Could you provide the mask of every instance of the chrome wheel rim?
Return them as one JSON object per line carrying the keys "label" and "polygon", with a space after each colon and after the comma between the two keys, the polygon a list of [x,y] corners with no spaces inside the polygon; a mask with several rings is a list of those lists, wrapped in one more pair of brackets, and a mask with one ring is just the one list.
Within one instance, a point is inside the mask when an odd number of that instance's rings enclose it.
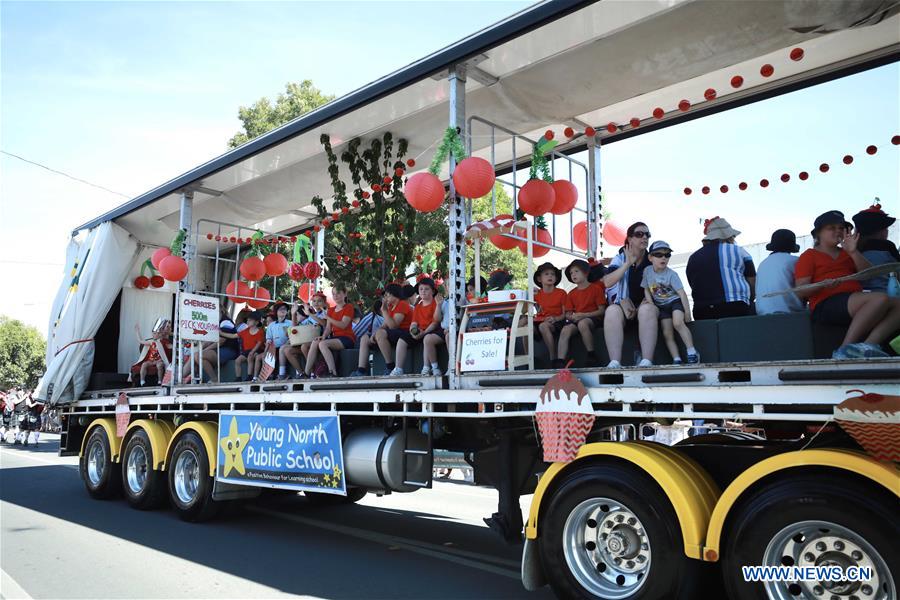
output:
{"label": "chrome wheel rim", "polygon": [[179,500],[184,504],[190,504],[196,497],[200,479],[200,474],[199,461],[193,450],[187,449],[180,454],[176,462],[174,476],[175,490]]}
{"label": "chrome wheel rim", "polygon": [[853,531],[842,526],[827,521],[804,521],[789,525],[775,535],[765,549],[762,566],[835,567],[841,567],[846,573],[847,567],[866,567],[872,569],[872,578],[866,581],[792,581],[764,582],[769,598],[776,600],[818,599],[831,600],[885,600],[896,597],[897,590],[886,562],[872,545]]}
{"label": "chrome wheel rim", "polygon": [[143,491],[147,481],[148,465],[148,458],[143,446],[136,445],[130,450],[126,465],[126,477],[129,489],[133,494],[138,494]]}
{"label": "chrome wheel rim", "polygon": [[613,600],[630,597],[645,584],[651,564],[650,541],[643,524],[631,510],[617,501],[606,498],[594,498],[585,501],[576,506],[567,518],[563,532],[564,556],[570,571],[583,588],[594,595]]}
{"label": "chrome wheel rim", "polygon": [[87,468],[87,473],[88,479],[92,486],[96,486],[100,484],[106,465],[106,458],[103,446],[101,440],[95,440],[91,445],[88,451]]}

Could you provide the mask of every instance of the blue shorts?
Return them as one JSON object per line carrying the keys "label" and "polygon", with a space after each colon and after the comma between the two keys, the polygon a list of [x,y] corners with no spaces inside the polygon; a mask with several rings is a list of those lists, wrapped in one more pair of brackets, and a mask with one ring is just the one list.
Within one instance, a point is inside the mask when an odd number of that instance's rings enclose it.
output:
{"label": "blue shorts", "polygon": [[413,342],[411,335],[407,329],[395,328],[397,329],[387,329],[387,332],[389,343],[396,344],[401,338],[409,344]]}
{"label": "blue shorts", "polygon": [[237,358],[238,354],[238,350],[232,347],[226,346],[221,346],[218,350],[219,361],[221,365],[222,364],[229,362]]}
{"label": "blue shorts", "polygon": [[345,336],[332,336],[327,339],[334,339],[339,340],[342,344],[344,349],[354,349],[355,343],[353,339],[349,337]]}

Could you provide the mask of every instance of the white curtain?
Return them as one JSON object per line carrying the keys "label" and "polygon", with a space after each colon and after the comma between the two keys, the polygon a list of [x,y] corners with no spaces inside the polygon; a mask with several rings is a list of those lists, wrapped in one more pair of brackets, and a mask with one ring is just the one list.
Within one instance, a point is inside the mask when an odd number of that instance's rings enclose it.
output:
{"label": "white curtain", "polygon": [[120,313],[117,369],[119,373],[128,373],[130,368],[138,359],[140,355],[140,349],[134,329],[138,324],[142,340],[150,337],[153,326],[158,318],[172,319],[173,302],[174,294],[164,287],[157,290],[151,288],[140,290],[133,287],[123,288],[120,304]]}
{"label": "white curtain", "polygon": [[96,227],[79,249],[75,277],[67,273],[68,290],[57,312],[59,316],[53,319],[48,337],[48,362],[46,371],[38,387],[36,396],[52,405],[73,402],[87,387],[93,362],[94,352],[94,337],[137,260],[139,247],[136,241],[126,230],[108,221]]}
{"label": "white curtain", "polygon": [[[63,274],[60,286],[53,302],[49,318],[47,339],[50,340],[55,330],[71,285],[72,279],[77,272],[78,260],[82,243],[73,236],[70,240],[66,250],[66,256]],[[49,342],[46,348],[46,359],[45,364],[49,365],[51,363],[55,350]]]}

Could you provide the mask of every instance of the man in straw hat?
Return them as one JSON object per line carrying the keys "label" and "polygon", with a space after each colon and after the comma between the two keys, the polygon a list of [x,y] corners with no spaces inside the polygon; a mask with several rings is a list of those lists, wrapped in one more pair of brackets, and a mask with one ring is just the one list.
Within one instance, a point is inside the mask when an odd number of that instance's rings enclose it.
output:
{"label": "man in straw hat", "polygon": [[693,305],[693,315],[695,319],[715,319],[751,315],[752,311],[753,286],[755,282],[756,273],[751,256],[735,243],[735,239],[740,233],[724,219],[718,216],[705,221],[703,247],[692,254],[687,263],[686,274],[692,291]]}

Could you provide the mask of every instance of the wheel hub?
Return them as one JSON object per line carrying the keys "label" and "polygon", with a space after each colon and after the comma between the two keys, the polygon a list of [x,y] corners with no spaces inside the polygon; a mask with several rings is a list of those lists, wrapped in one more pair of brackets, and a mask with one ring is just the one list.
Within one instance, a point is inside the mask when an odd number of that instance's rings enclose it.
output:
{"label": "wheel hub", "polygon": [[196,497],[200,479],[200,475],[199,462],[195,453],[191,450],[186,450],[179,455],[176,463],[174,476],[175,490],[179,500],[185,504],[190,504]]}
{"label": "wheel hub", "polygon": [[87,475],[91,484],[95,486],[99,484],[102,478],[106,463],[104,450],[100,441],[95,441],[91,446],[88,453],[87,470]]}
{"label": "wheel hub", "polygon": [[127,481],[130,491],[135,494],[139,494],[144,489],[147,479],[148,464],[147,455],[143,447],[136,445],[130,450],[127,462]]}

